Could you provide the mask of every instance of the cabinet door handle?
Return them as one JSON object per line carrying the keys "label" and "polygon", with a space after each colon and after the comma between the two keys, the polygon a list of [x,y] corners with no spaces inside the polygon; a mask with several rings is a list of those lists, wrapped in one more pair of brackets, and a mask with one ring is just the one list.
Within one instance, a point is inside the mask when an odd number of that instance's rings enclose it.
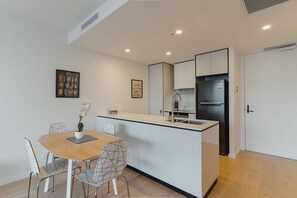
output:
{"label": "cabinet door handle", "polygon": [[162,110],[160,110],[160,114],[162,114]]}

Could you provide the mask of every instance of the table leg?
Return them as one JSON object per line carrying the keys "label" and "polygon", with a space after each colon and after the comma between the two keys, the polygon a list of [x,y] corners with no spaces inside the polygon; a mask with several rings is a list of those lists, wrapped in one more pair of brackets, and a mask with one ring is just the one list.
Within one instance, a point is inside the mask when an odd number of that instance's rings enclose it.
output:
{"label": "table leg", "polygon": [[112,180],[114,191],[114,195],[118,195],[118,191],[117,187],[116,178],[112,179]]}
{"label": "table leg", "polygon": [[68,159],[68,166],[67,181],[67,185],[66,194],[66,198],[71,198],[71,191],[72,185],[71,187],[72,183],[72,162],[74,162],[70,159]]}
{"label": "table leg", "polygon": [[[51,178],[47,178],[45,181],[44,192],[48,192],[49,185],[50,179]],[[53,160],[53,156],[50,152],[48,158],[48,163],[52,162]]]}
{"label": "table leg", "polygon": [[44,192],[48,192],[49,185],[50,179],[51,178],[47,178],[45,181]]}

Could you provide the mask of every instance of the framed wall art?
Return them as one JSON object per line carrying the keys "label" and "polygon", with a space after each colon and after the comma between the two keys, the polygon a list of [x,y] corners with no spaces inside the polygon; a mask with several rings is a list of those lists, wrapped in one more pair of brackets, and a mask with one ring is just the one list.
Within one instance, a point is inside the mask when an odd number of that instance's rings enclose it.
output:
{"label": "framed wall art", "polygon": [[132,79],[131,82],[131,97],[134,98],[142,98],[143,96],[143,81],[141,80]]}
{"label": "framed wall art", "polygon": [[80,84],[80,73],[78,72],[69,71],[61,70],[56,70],[56,97],[67,98],[79,98]]}

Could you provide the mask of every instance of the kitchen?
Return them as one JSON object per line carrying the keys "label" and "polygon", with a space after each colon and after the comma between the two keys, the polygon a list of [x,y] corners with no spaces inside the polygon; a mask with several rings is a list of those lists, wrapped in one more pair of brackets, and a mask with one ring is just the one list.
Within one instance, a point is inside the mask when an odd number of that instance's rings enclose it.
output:
{"label": "kitchen", "polygon": [[[160,62],[166,62],[172,64],[195,59],[195,55],[229,47],[229,129],[230,143],[229,154],[230,158],[236,158],[240,150],[245,150],[244,116],[245,112],[244,91],[244,67],[242,66],[244,53],[272,46],[276,46],[296,41],[296,31],[292,25],[287,24],[294,16],[296,5],[294,1],[289,1],[248,15],[241,1],[216,2],[210,1],[197,6],[194,1],[190,1],[186,4],[177,2],[171,9],[172,13],[167,9],[166,1],[154,2],[130,2],[100,22],[69,45],[65,39],[66,35],[83,19],[91,16],[97,4],[93,2],[93,8],[87,9],[87,5],[81,4],[77,10],[86,10],[81,15],[79,20],[67,21],[67,17],[57,9],[61,5],[51,4],[47,6],[60,13],[55,16],[44,10],[44,5],[36,4],[37,9],[31,10],[34,4],[18,6],[26,9],[16,9],[15,5],[2,1],[1,22],[3,29],[1,40],[1,66],[2,70],[1,74],[3,95],[0,102],[5,105],[1,119],[5,124],[2,131],[13,131],[5,134],[1,144],[2,151],[8,149],[13,152],[1,156],[1,178],[1,185],[27,177],[28,164],[21,166],[27,159],[24,153],[20,152],[23,148],[23,142],[15,138],[27,135],[31,136],[36,145],[38,139],[48,128],[49,122],[64,120],[74,124],[80,100],[66,99],[58,99],[54,97],[55,88],[53,84],[55,80],[55,69],[63,69],[73,71],[79,71],[81,75],[81,98],[89,98],[92,102],[93,107],[86,122],[86,127],[96,129],[96,115],[106,113],[107,107],[116,107],[119,111],[145,114],[149,113],[150,96],[149,65]],[[196,107],[192,108],[191,104],[196,104],[196,92],[193,88],[179,91],[183,98],[179,104],[179,109],[198,112]],[[131,79],[143,80],[143,98],[131,98],[130,91]],[[263,32],[260,28],[267,23],[272,23],[271,29]],[[184,30],[182,35],[170,35],[178,29]],[[37,146],[40,153],[46,152],[42,146]],[[43,20],[38,10],[46,13]],[[5,139],[14,140],[13,144],[3,141]],[[145,45],[145,51],[136,50]],[[166,55],[166,51],[171,51],[172,55]],[[166,27],[161,21],[168,21]],[[126,48],[131,50],[129,54],[125,52]],[[65,2],[63,11],[68,9]],[[161,30],[156,35],[154,29]],[[185,40],[190,34],[192,39]],[[193,26],[201,28],[189,29]],[[257,111],[251,105],[251,110]],[[136,17],[132,13],[141,15]],[[207,22],[200,20],[207,18]],[[131,37],[135,44],[131,44]],[[188,10],[180,13],[179,10]],[[104,54],[113,54],[110,57]],[[155,36],[159,37],[153,42]],[[227,161],[231,159],[222,159]],[[155,46],[160,43],[159,47]]]}
{"label": "kitchen", "polygon": [[[124,113],[119,113],[99,114],[97,120],[97,130],[103,131],[106,123],[114,125],[116,135],[128,140],[131,145],[129,152],[128,163],[131,168],[164,183],[174,189],[177,188],[179,192],[187,197],[202,197],[207,196],[217,181],[219,168],[218,154],[225,155],[229,154],[229,105],[228,79],[229,63],[233,62],[230,56],[232,49],[223,49],[196,55],[195,60],[180,62],[173,65],[166,63],[160,63],[149,65],[149,80],[150,84],[149,89],[150,108],[149,115]],[[169,174],[175,172],[184,172],[187,177],[176,176],[175,180],[170,179]],[[192,130],[197,127],[199,132],[195,138],[192,133],[182,130],[184,126],[187,130]],[[206,120],[216,120],[220,122],[213,123]],[[147,154],[142,157],[139,151]],[[190,176],[199,172],[203,173],[194,176]],[[181,153],[178,155],[171,155],[174,153]],[[188,116],[193,113],[192,119]],[[187,101],[183,105],[181,101]],[[151,161],[147,162],[147,156]],[[177,127],[180,130],[174,131]],[[168,162],[171,166],[166,165]],[[187,109],[179,109],[185,107]]]}

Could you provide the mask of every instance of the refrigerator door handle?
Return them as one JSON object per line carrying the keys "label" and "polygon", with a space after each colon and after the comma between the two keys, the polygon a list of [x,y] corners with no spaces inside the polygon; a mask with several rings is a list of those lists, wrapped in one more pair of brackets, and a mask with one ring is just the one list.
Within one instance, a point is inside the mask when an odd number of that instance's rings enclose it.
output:
{"label": "refrigerator door handle", "polygon": [[200,105],[224,105],[224,103],[222,102],[200,102]]}

